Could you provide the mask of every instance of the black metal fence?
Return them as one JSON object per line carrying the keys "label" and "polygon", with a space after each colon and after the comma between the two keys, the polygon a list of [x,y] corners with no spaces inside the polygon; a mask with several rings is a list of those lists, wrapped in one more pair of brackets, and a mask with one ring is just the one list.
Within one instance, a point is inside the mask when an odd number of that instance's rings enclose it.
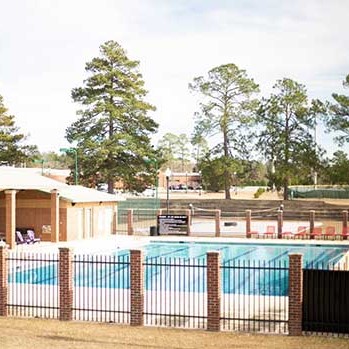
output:
{"label": "black metal fence", "polygon": [[222,329],[227,330],[259,332],[288,333],[288,273],[289,269],[286,261],[273,261],[268,263],[261,261],[251,261],[229,260],[221,266],[222,274],[222,298],[221,311]]}
{"label": "black metal fence", "polygon": [[146,325],[166,326],[188,328],[202,329],[206,328],[207,316],[206,271],[207,267],[205,259],[164,258],[148,258],[144,264],[145,272],[145,300],[144,321]]}
{"label": "black metal fence", "polygon": [[75,255],[73,262],[74,283],[73,316],[75,320],[123,323],[129,323],[130,309],[130,263],[128,255],[113,256],[97,255]]}
{"label": "black metal fence", "polygon": [[311,333],[346,335],[349,334],[349,265],[345,263],[343,264],[329,264],[318,263],[309,265],[303,271],[303,314],[302,325],[303,331]]}
{"label": "black metal fence", "polygon": [[58,318],[59,304],[58,279],[58,254],[27,253],[9,252],[7,259],[8,265],[8,314],[12,316],[50,318]]}

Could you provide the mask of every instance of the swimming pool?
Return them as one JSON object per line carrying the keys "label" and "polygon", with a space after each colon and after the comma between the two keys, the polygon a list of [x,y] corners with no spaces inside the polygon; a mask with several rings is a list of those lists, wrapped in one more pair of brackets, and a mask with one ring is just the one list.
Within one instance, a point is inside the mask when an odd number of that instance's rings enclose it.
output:
{"label": "swimming pool", "polygon": [[[182,242],[151,242],[143,247],[145,258],[145,290],[195,292],[206,292],[206,252],[211,251],[221,252],[222,288],[223,293],[230,294],[235,293],[249,295],[287,295],[288,285],[288,262],[290,253],[302,253],[305,268],[312,264],[325,268],[338,262],[348,251],[349,247],[324,245],[276,244],[257,244]],[[74,263],[74,287],[123,288],[127,290],[130,286],[130,275],[129,250],[119,250],[107,259],[92,255],[86,256],[76,256]],[[9,282],[26,283],[45,285],[56,285],[58,281],[57,264],[51,264],[27,270],[17,271],[9,276]]]}

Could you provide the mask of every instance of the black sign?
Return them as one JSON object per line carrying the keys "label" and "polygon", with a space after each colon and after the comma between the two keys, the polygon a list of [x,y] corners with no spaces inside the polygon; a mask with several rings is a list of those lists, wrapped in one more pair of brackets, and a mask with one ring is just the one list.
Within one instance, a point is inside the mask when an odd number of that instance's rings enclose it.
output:
{"label": "black sign", "polygon": [[165,234],[187,234],[188,232],[188,216],[186,215],[158,215],[158,222],[157,220],[158,226],[158,231],[160,235]]}

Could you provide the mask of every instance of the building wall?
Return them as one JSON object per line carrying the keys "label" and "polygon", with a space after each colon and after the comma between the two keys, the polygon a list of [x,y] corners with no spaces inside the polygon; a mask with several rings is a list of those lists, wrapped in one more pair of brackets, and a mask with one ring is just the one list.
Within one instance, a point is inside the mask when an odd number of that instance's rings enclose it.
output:
{"label": "building wall", "polygon": [[[112,234],[112,219],[115,206],[115,203],[102,203],[98,202],[90,203],[79,203],[75,204],[61,199],[60,204],[59,219],[60,223],[59,241],[67,241],[106,236]],[[42,241],[51,241],[51,194],[32,190],[29,190],[16,192],[16,227],[21,228],[33,228],[36,236],[41,238]],[[0,232],[5,232],[5,196],[3,192],[0,192]]]}
{"label": "building wall", "polygon": [[114,211],[114,205],[110,203],[82,203],[67,208],[67,224],[68,240],[77,240],[100,237],[104,237],[112,234],[113,215]]}

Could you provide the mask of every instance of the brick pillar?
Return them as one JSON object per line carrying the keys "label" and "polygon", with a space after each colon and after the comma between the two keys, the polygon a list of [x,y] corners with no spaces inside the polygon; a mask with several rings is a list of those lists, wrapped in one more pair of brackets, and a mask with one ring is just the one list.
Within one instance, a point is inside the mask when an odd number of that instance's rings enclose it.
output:
{"label": "brick pillar", "polygon": [[221,234],[220,228],[221,214],[221,210],[217,209],[215,212],[215,235],[216,237],[220,237],[220,232]]}
{"label": "brick pillar", "polygon": [[73,294],[73,275],[72,254],[72,250],[68,248],[59,248],[59,299],[60,303],[59,314],[59,320],[64,321],[68,321],[72,320]]}
{"label": "brick pillar", "polygon": [[130,299],[131,307],[130,326],[143,326],[144,299],[144,283],[143,260],[143,255],[142,251],[138,250],[130,250],[131,264],[130,270],[131,274],[131,295]]}
{"label": "brick pillar", "polygon": [[220,270],[220,254],[217,252],[208,252],[207,255],[207,330],[212,331],[220,331],[220,309],[221,293]]}
{"label": "brick pillar", "polygon": [[190,209],[186,209],[186,214],[188,217],[187,235],[190,236],[191,234],[191,211]]}
{"label": "brick pillar", "polygon": [[278,210],[277,219],[277,234],[278,238],[282,238],[283,222],[283,212],[282,210]]}
{"label": "brick pillar", "polygon": [[310,210],[309,213],[310,227],[310,239],[312,239],[315,237],[311,235],[311,233],[312,235],[314,230],[315,214],[315,210]]}
{"label": "brick pillar", "polygon": [[8,300],[8,276],[7,255],[7,248],[2,246],[0,246],[0,316],[8,316],[7,306]]}
{"label": "brick pillar", "polygon": [[132,235],[134,234],[133,221],[133,209],[128,209],[127,220],[127,231],[128,235]]}
{"label": "brick pillar", "polygon": [[302,312],[303,290],[302,254],[289,254],[289,319],[288,323],[289,331],[289,335],[294,336],[302,336]]}
{"label": "brick pillar", "polygon": [[247,210],[245,211],[246,213],[246,238],[251,238],[251,233],[250,235],[251,229],[251,210]]}
{"label": "brick pillar", "polygon": [[112,234],[117,234],[118,230],[118,209],[116,204],[113,208],[113,213],[112,230]]}
{"label": "brick pillar", "polygon": [[6,242],[9,246],[10,250],[11,249],[15,248],[16,244],[15,232],[16,226],[16,191],[14,190],[5,190],[5,210]]}
{"label": "brick pillar", "polygon": [[51,191],[51,242],[58,242],[59,240],[59,220],[60,222],[59,213],[59,194],[58,190],[55,189]]}
{"label": "brick pillar", "polygon": [[[344,233],[348,233],[348,212],[347,210],[343,210],[342,213],[342,232]],[[344,238],[343,236],[343,240],[347,240],[347,236],[345,236]]]}

